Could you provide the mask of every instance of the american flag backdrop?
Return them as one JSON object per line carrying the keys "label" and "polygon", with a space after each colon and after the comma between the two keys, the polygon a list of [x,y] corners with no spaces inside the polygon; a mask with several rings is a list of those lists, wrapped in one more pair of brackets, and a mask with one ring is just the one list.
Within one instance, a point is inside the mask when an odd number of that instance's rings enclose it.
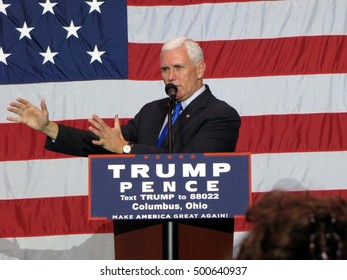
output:
{"label": "american flag backdrop", "polygon": [[[87,129],[87,120],[94,112],[111,123],[117,112],[123,123],[132,118],[145,103],[165,96],[159,70],[159,54],[162,43],[173,37],[190,37],[201,43],[207,63],[206,82],[214,94],[236,108],[243,118],[237,152],[251,152],[252,170],[252,195],[254,202],[265,192],[275,188],[297,191],[309,190],[316,195],[339,195],[347,198],[347,35],[347,0],[245,1],[203,0],[0,0],[0,255],[0,259],[114,259],[113,228],[111,221],[88,221],[88,174],[87,159],[49,152],[44,149],[45,136],[22,125],[8,122],[5,118],[10,114],[5,108],[17,97],[23,97],[38,106],[42,98],[46,99],[51,119],[68,125]],[[235,251],[240,240],[249,229],[242,219],[235,219]]]}

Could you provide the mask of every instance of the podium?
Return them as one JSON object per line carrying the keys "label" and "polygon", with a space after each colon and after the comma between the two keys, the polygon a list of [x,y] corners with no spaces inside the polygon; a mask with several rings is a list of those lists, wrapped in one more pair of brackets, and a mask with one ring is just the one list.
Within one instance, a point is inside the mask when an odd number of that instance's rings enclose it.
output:
{"label": "podium", "polygon": [[[233,253],[233,238],[234,218],[228,219],[215,219],[183,220],[176,221],[178,224],[178,259],[183,260],[207,260],[232,259]],[[147,220],[145,221],[114,221],[115,247],[115,258],[125,260],[157,260],[164,259],[163,254],[163,226],[164,220],[160,221]]]}
{"label": "podium", "polygon": [[[165,240],[168,234],[174,234],[177,258],[181,260],[224,260],[233,258],[233,246],[234,216],[242,216],[250,206],[250,154],[222,153],[221,154],[119,155],[112,156],[106,155],[94,155],[89,157],[89,219],[108,219],[114,221],[115,258],[121,260],[158,260],[165,259]],[[175,232],[167,232],[167,223],[175,224]]]}

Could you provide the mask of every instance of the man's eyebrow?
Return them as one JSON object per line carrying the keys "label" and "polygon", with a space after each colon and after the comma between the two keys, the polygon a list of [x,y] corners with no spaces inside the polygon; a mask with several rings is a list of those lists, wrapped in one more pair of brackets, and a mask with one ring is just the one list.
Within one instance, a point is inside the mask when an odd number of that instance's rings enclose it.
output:
{"label": "man's eyebrow", "polygon": [[176,67],[182,67],[185,65],[182,63],[176,63],[176,64],[168,66],[167,65],[161,66],[161,69],[165,68]]}

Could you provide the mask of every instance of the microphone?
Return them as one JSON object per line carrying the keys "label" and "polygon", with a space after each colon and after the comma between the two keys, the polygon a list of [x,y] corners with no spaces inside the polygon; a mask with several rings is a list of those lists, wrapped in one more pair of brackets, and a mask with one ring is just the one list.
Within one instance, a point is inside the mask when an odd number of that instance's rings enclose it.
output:
{"label": "microphone", "polygon": [[170,97],[169,103],[168,107],[169,105],[170,110],[174,110],[175,108],[176,100],[177,86],[172,83],[168,83],[165,87],[165,90],[168,96]]}
{"label": "microphone", "polygon": [[165,91],[167,95],[173,98],[175,98],[177,93],[177,86],[172,83],[170,83],[165,86]]}

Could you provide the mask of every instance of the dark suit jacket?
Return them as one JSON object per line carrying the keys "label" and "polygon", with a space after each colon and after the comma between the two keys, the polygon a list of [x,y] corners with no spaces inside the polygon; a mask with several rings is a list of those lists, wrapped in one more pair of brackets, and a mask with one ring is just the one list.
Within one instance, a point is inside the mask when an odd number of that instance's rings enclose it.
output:
{"label": "dark suit jacket", "polygon": [[[189,152],[193,153],[212,152],[230,152],[234,151],[238,139],[241,120],[237,111],[225,102],[217,99],[211,92],[206,84],[206,90],[189,104],[181,114],[173,125],[172,130],[174,139],[173,144],[173,153],[184,153]],[[156,147],[156,143],[165,118],[168,110],[168,98],[151,102],[145,105],[128,124],[122,127],[123,137],[127,140],[135,143],[132,148],[132,153],[145,153],[149,154],[156,153],[168,153],[168,138],[163,142],[162,147]],[[80,130],[75,128],[59,125],[59,132],[56,140],[54,143],[48,138],[45,146],[49,150],[79,156],[87,156],[90,154],[100,154],[111,153],[104,149],[91,143],[91,139],[97,139],[96,135],[88,131]]]}

